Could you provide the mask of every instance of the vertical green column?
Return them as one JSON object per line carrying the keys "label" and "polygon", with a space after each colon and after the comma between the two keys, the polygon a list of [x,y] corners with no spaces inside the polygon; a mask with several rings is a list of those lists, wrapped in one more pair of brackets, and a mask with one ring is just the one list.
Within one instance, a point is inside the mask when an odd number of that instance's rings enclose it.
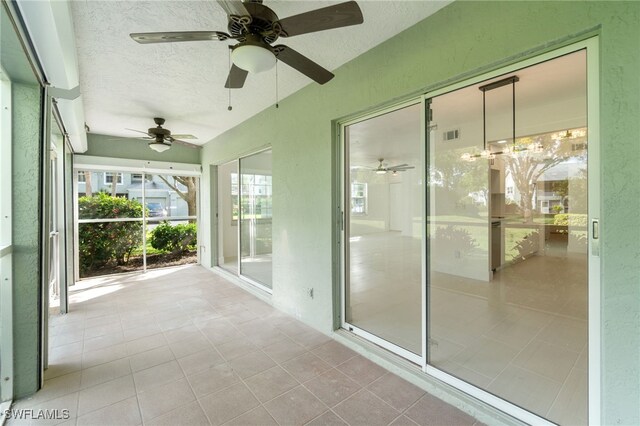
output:
{"label": "vertical green column", "polygon": [[41,270],[40,265],[40,218],[41,204],[40,169],[41,147],[40,141],[41,127],[41,90],[39,86],[20,83],[13,83],[12,88],[12,137],[13,151],[12,156],[13,274],[14,352],[14,396],[18,398],[34,393],[39,387],[39,338],[40,332],[39,319]]}

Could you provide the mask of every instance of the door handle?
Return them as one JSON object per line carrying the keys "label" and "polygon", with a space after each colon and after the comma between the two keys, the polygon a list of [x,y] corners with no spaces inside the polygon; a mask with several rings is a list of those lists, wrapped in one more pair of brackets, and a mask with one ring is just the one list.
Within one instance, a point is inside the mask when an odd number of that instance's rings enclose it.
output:
{"label": "door handle", "polygon": [[590,244],[591,248],[591,255],[595,256],[599,256],[600,254],[599,243],[600,245],[599,239],[600,235],[599,224],[599,219],[593,219],[591,225],[591,240]]}

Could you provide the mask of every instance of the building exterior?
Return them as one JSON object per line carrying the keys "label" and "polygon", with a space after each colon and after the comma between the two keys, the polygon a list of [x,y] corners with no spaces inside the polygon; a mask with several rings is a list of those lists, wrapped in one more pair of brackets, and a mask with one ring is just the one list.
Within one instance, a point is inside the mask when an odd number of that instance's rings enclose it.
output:
{"label": "building exterior", "polygon": [[[116,181],[115,194],[129,199],[134,199],[143,203],[142,187],[143,173],[125,173],[77,171],[78,184],[77,188],[78,196],[86,196],[87,173],[92,184],[92,191],[99,192],[105,192],[113,194],[113,183],[114,175],[117,176]],[[176,191],[171,189],[158,175],[146,175],[145,185],[145,203],[151,211],[150,215],[167,217],[176,216],[188,216],[188,206],[185,200],[180,197]],[[186,193],[187,189],[184,185],[176,181],[170,176],[162,176],[173,184],[179,191]]]}

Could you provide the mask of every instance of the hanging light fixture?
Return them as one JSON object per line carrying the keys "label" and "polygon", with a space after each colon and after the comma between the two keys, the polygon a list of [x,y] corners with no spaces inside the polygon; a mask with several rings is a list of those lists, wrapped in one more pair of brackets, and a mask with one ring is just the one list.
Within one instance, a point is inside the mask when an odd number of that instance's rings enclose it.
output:
{"label": "hanging light fixture", "polygon": [[[478,87],[482,91],[483,113],[483,150],[478,154],[465,153],[461,156],[461,160],[469,162],[476,161],[477,158],[481,158],[489,160],[495,159],[497,154],[498,155],[510,154],[518,152],[515,141],[516,136],[515,119],[515,83],[519,81],[519,79],[516,75]],[[512,86],[512,147],[506,147],[500,151],[494,152],[487,148],[486,127],[486,92],[505,86],[511,84]],[[508,141],[499,141],[498,143],[505,143]]]}
{"label": "hanging light fixture", "polygon": [[161,153],[167,150],[171,147],[171,143],[167,141],[164,139],[156,138],[155,140],[149,143],[149,147],[153,150],[157,152]]}
{"label": "hanging light fixture", "polygon": [[276,63],[276,58],[273,52],[270,50],[268,45],[257,36],[248,33],[245,41],[234,47],[231,53],[231,60],[236,66],[251,73],[259,73],[271,69]]}

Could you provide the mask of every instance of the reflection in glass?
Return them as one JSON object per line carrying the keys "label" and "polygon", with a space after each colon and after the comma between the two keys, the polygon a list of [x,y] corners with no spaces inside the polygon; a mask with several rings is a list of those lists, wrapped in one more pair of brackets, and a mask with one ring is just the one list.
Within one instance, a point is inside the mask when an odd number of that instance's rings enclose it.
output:
{"label": "reflection in glass", "polygon": [[348,226],[348,273],[346,285],[346,322],[415,354],[421,354],[422,340],[422,205],[423,201],[422,170],[420,105],[417,104],[348,126],[345,130],[349,172],[345,186]]}
{"label": "reflection in glass", "polygon": [[[460,129],[460,138],[445,141],[442,131],[429,134],[428,268],[429,364],[559,424],[587,424],[587,145],[584,51],[518,71],[518,134],[527,128],[527,136],[512,137],[510,87],[504,92],[487,93],[487,150],[497,154],[494,159],[464,156],[479,153],[483,146],[481,93],[475,85],[432,99],[433,118],[439,129]],[[559,97],[555,87],[562,87],[565,98]],[[544,85],[534,76],[545,75]],[[524,93],[536,93],[536,98],[525,97]]]}
{"label": "reflection in glass", "polygon": [[272,170],[271,149],[240,159],[239,199],[240,233],[241,274],[270,288],[272,287]]}

